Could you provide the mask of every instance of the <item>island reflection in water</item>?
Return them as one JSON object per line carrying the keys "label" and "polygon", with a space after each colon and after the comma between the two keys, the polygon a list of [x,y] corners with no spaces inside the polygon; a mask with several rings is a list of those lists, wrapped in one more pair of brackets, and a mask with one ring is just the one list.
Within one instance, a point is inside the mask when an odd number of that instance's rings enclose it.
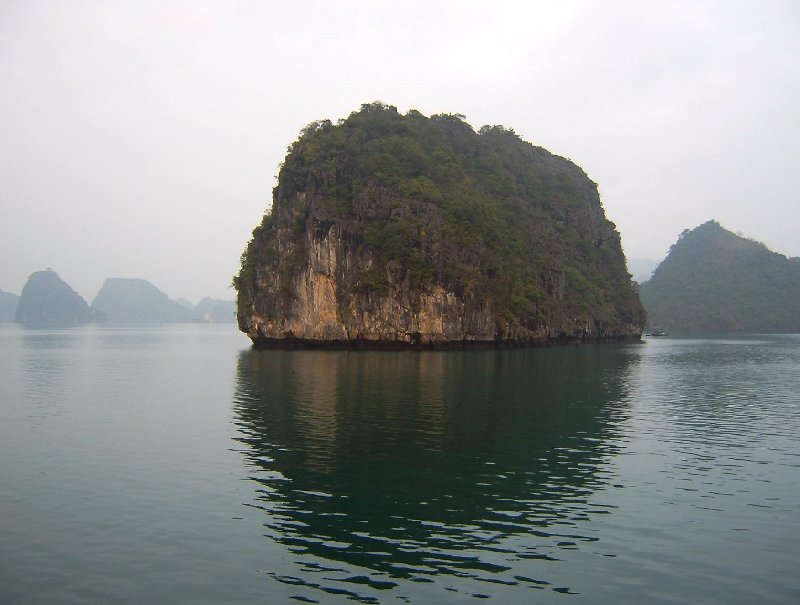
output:
{"label": "island reflection in water", "polygon": [[[548,580],[549,565],[563,554],[597,540],[585,527],[592,517],[612,511],[593,500],[599,490],[610,489],[606,464],[618,450],[615,442],[628,409],[628,377],[638,357],[634,347],[587,346],[508,351],[416,352],[242,351],[239,356],[235,410],[241,451],[258,486],[251,505],[265,510],[266,535],[292,554],[295,574],[271,574],[278,581],[376,603],[389,591],[402,599],[426,589],[429,596],[445,589],[474,596],[523,597],[527,589],[570,591]],[[298,598],[314,600],[312,591]]]}

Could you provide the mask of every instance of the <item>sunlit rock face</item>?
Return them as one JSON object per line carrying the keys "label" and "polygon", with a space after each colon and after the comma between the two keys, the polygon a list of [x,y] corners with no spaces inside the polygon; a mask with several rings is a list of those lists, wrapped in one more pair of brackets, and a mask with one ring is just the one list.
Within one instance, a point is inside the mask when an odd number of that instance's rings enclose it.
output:
{"label": "sunlit rock face", "polygon": [[402,116],[394,108],[372,103],[336,125],[326,121],[309,125],[291,148],[281,168],[272,206],[243,253],[241,270],[236,279],[239,327],[258,345],[381,346],[493,346],[639,338],[645,315],[628,272],[615,226],[605,218],[596,187],[576,164],[529,144],[502,127],[484,127],[477,133],[457,115],[425,117],[414,111]]}

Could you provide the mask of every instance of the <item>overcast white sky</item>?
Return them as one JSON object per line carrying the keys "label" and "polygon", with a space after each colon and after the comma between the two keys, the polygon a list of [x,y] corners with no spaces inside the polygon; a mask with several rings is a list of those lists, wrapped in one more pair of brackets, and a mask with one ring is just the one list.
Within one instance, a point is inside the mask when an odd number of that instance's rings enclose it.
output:
{"label": "overcast white sky", "polygon": [[90,303],[106,277],[142,277],[175,298],[235,297],[229,286],[245,244],[270,203],[278,165],[304,125],[316,119],[338,119],[374,100],[425,113],[462,113],[476,129],[486,123],[511,127],[526,140],[576,161],[599,186],[606,214],[619,227],[628,256],[662,259],[680,232],[712,218],[789,256],[800,255],[800,1],[670,1],[422,2],[115,1],[0,0],[0,288],[19,294],[29,274],[51,266]]}

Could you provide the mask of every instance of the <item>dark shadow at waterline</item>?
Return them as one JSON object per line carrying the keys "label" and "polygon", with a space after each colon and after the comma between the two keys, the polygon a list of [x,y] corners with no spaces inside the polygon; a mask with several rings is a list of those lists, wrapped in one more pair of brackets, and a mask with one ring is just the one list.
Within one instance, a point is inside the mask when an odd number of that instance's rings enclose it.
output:
{"label": "dark shadow at waterline", "polygon": [[296,573],[271,577],[298,587],[297,599],[319,599],[322,593],[375,603],[388,596],[415,600],[455,592],[468,596],[526,601],[528,590],[571,591],[548,580],[550,568],[565,553],[598,539],[581,528],[591,517],[612,511],[592,498],[607,486],[606,462],[617,452],[614,440],[627,413],[627,377],[639,356],[634,346],[586,346],[506,351],[424,352],[241,351],[239,358],[235,407],[241,452],[247,461],[257,490],[247,505],[264,509],[266,536],[283,546],[296,562]]}

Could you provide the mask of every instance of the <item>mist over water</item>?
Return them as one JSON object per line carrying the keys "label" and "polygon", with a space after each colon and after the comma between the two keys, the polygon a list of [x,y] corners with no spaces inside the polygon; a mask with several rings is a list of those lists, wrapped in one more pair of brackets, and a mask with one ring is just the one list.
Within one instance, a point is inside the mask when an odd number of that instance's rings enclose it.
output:
{"label": "mist over water", "polygon": [[470,352],[254,351],[232,327],[189,325],[150,329],[96,328],[44,332],[0,327],[0,536],[0,601],[5,603],[132,602],[182,602],[457,603],[488,599],[500,603],[686,603],[787,603],[800,599],[800,583],[795,574],[800,506],[800,338],[791,335],[700,340],[650,339],[643,344]]}

